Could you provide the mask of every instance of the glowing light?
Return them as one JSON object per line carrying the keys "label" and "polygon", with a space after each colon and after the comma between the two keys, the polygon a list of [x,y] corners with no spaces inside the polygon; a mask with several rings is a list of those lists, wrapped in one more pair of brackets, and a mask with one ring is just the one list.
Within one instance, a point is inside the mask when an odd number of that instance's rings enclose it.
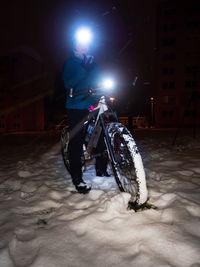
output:
{"label": "glowing light", "polygon": [[109,98],[111,102],[112,104],[115,100],[115,97],[111,97]]}
{"label": "glowing light", "polygon": [[105,79],[102,84],[103,88],[108,89],[112,89],[114,87],[114,83],[112,79]]}
{"label": "glowing light", "polygon": [[87,45],[90,43],[91,43],[92,39],[92,33],[89,28],[81,27],[83,28],[78,29],[78,31],[76,33],[75,37],[78,44]]}

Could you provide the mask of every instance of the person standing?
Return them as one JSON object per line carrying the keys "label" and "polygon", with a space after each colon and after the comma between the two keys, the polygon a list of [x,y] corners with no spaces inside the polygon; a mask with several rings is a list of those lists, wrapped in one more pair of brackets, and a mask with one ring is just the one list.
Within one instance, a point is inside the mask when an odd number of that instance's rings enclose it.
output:
{"label": "person standing", "polygon": [[[66,94],[66,102],[65,106],[67,110],[67,115],[70,134],[69,133],[70,139],[68,148],[69,150],[69,158],[70,172],[74,186],[79,193],[88,193],[92,188],[83,180],[82,169],[82,163],[81,158],[83,153],[84,133],[84,123],[89,113],[89,108],[98,102],[98,97],[87,93],[90,88],[96,88],[100,81],[100,69],[94,61],[94,57],[89,54],[89,46],[88,42],[91,34],[87,29],[81,29],[77,35],[77,39],[74,44],[73,50],[71,54],[64,64],[63,73],[63,77]],[[101,137],[97,148],[101,152],[99,157],[96,158],[95,169],[96,167],[96,175],[101,176],[110,176],[107,172],[107,163],[108,159],[105,153],[105,145]]]}

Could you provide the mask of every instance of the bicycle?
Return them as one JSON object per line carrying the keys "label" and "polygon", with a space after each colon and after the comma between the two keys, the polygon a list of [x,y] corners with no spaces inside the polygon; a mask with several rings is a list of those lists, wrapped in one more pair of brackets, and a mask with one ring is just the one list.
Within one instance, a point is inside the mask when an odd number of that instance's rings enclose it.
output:
{"label": "bicycle", "polygon": [[[147,204],[148,192],[146,184],[146,178],[142,159],[133,137],[129,130],[122,124],[118,120],[116,114],[107,104],[105,96],[101,96],[97,106],[90,112],[86,122],[85,123],[86,130],[82,161],[84,166],[85,159],[95,157],[95,148],[102,131],[104,138],[112,170],[117,184],[121,192],[128,192],[131,196],[129,203],[129,207],[137,210],[143,207]],[[66,125],[61,132],[61,150],[65,166],[70,173],[70,166],[68,158],[69,131]],[[93,89],[92,93],[97,94]]]}

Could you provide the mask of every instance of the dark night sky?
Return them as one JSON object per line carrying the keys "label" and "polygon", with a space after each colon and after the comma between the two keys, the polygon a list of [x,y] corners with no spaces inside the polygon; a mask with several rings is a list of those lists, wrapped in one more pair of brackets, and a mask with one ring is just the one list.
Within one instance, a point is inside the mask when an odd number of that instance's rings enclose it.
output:
{"label": "dark night sky", "polygon": [[[119,84],[130,84],[137,75],[138,79],[135,87],[131,86],[128,90],[132,90],[132,96],[136,99],[147,97],[151,94],[151,90],[153,73],[155,38],[155,20],[156,4],[157,0],[108,1],[76,1],[54,0],[20,0],[16,1],[5,1],[1,6],[0,16],[1,24],[1,32],[0,55],[7,54],[10,50],[19,46],[28,46],[34,48],[40,55],[43,59],[47,68],[57,71],[61,70],[68,51],[68,43],[70,36],[70,31],[77,21],[87,21],[95,31],[96,40],[93,52],[97,55],[97,58],[104,67],[109,69],[113,69],[115,74],[117,74]],[[144,85],[145,82],[150,82],[150,85]]]}

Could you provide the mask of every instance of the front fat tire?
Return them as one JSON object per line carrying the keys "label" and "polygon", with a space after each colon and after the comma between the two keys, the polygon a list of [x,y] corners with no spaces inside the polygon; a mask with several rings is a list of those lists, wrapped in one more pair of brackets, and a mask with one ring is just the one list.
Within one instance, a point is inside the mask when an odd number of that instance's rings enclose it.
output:
{"label": "front fat tire", "polygon": [[146,178],[144,169],[142,159],[135,142],[131,134],[126,127],[125,127],[120,123],[114,122],[108,124],[106,128],[107,134],[111,147],[114,157],[114,161],[112,165],[113,171],[118,185],[120,190],[131,194],[131,202],[136,202],[139,206],[147,201],[148,193],[146,185]]}

